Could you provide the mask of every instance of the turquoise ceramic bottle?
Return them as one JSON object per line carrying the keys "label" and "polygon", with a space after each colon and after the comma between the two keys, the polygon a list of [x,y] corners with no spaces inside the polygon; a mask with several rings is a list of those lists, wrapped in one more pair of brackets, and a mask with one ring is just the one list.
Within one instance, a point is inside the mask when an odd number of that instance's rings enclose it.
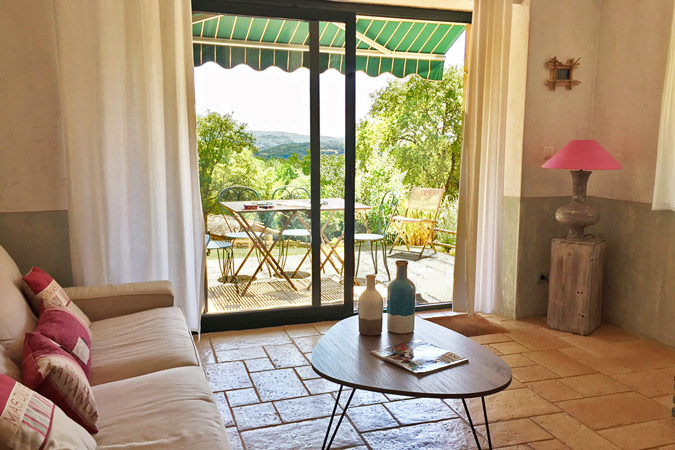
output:
{"label": "turquoise ceramic bottle", "polygon": [[388,331],[392,333],[401,334],[413,333],[414,329],[415,291],[415,287],[407,278],[407,261],[396,261],[397,267],[397,275],[395,280],[391,282],[388,288],[387,321]]}

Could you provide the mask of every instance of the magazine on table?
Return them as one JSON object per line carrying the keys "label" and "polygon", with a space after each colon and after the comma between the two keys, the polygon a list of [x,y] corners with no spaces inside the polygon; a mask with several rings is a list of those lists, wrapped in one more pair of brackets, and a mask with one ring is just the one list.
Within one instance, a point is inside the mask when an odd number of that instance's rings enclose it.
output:
{"label": "magazine on table", "polygon": [[426,374],[468,362],[467,358],[461,356],[431,344],[418,340],[414,340],[409,342],[403,343],[388,347],[382,350],[374,350],[370,353],[388,362],[394,364],[416,374]]}

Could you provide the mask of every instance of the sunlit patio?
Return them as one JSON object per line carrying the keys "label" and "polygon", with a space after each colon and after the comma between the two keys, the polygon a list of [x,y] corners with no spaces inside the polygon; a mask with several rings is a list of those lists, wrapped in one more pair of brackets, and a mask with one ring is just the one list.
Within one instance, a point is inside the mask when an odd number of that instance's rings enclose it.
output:
{"label": "sunlit patio", "polygon": [[[293,290],[286,281],[280,278],[266,268],[259,272],[246,293],[242,297],[241,292],[259,263],[256,257],[250,257],[241,269],[237,282],[222,279],[218,260],[214,250],[207,260],[208,290],[208,313],[225,313],[305,306],[310,306],[312,302],[310,281],[311,263],[308,257],[300,266],[300,270],[292,280],[298,291]],[[397,260],[408,260],[408,277],[417,287],[416,304],[421,305],[446,303],[451,301],[454,267],[454,256],[444,251],[425,250],[423,258],[419,258],[419,249],[408,252],[404,246],[395,248],[387,258],[387,262],[391,276],[395,277]],[[338,304],[344,301],[343,278],[330,264],[326,264],[321,276],[322,284],[322,305]],[[365,288],[365,275],[375,273],[372,258],[367,246],[363,246],[354,294],[356,307],[358,297]],[[386,294],[389,281],[380,252],[377,260],[378,266],[376,287],[386,301]],[[294,248],[288,255],[285,268],[288,275],[300,264],[305,252],[305,248]],[[244,247],[235,251],[234,266],[239,267],[243,260]],[[343,258],[343,247],[338,252]]]}

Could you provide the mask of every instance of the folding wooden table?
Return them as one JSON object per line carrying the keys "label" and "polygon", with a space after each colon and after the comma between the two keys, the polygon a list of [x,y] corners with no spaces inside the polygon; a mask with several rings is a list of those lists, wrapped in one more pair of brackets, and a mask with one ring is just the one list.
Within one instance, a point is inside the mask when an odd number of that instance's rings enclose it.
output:
{"label": "folding wooden table", "polygon": [[[249,238],[254,246],[261,252],[262,256],[258,266],[241,294],[243,296],[247,291],[255,277],[267,261],[277,275],[285,279],[293,290],[298,290],[275,258],[272,253],[278,239],[268,248],[265,241],[264,232],[254,231],[255,220],[247,220],[246,216],[266,214],[270,216],[264,223],[270,223],[275,214],[280,213],[285,217],[279,230],[275,230],[275,234],[281,235],[290,224],[293,218],[297,217],[304,227],[311,233],[311,228],[304,216],[311,214],[311,205],[310,200],[288,199],[290,200],[280,200],[249,202],[242,201],[226,202],[221,202],[222,206],[229,212]],[[337,252],[337,246],[344,240],[344,230],[333,245],[326,234],[326,229],[339,211],[344,211],[345,199],[333,198],[321,200],[321,211],[329,212],[329,216],[320,229],[322,244],[327,249],[323,251],[326,258],[321,265],[321,270],[328,261],[337,272],[341,273],[344,261]],[[355,203],[355,211],[365,212],[372,208],[367,205]],[[244,205],[253,203],[258,204],[257,209],[246,209]],[[273,206],[268,209],[261,208],[265,203]],[[333,256],[337,259],[338,263],[332,261]],[[238,274],[241,267],[235,272]]]}

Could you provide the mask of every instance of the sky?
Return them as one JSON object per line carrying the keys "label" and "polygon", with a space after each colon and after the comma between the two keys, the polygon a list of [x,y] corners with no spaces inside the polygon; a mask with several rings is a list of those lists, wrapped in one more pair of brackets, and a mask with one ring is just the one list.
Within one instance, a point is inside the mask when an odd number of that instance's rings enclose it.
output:
{"label": "sky", "polygon": [[[275,67],[271,67],[263,71],[257,71],[243,64],[231,69],[225,69],[214,63],[210,62],[195,68],[196,114],[205,114],[208,110],[220,113],[231,113],[236,120],[247,124],[248,130],[271,131],[282,131],[309,135],[309,69],[302,68],[290,73]],[[336,70],[330,69],[320,75],[320,128],[322,136],[343,137],[345,128],[344,119],[345,76]],[[388,81],[397,78],[388,73],[373,78],[358,70],[356,77],[356,117],[357,123],[367,114],[371,105],[370,94],[386,86]],[[463,67],[464,63],[465,33],[463,33],[446,55],[445,66]]]}

